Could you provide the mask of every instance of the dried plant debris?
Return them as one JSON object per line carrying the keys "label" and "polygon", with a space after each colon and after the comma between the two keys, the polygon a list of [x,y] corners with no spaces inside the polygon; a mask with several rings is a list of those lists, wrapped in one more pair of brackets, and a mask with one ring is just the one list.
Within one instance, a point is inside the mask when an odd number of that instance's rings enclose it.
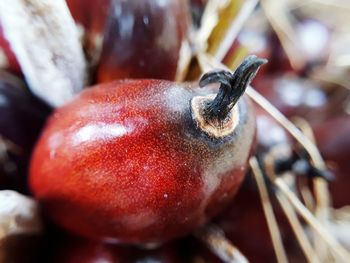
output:
{"label": "dried plant debris", "polygon": [[290,8],[290,3],[286,0],[275,1],[271,0],[262,0],[261,4],[266,15],[272,27],[275,31],[294,69],[300,69],[304,67],[306,63],[306,61],[303,55],[295,28],[293,27],[294,23],[294,19],[289,12]]}
{"label": "dried plant debris", "polygon": [[195,40],[196,50],[203,51],[207,49],[208,45],[207,41],[210,36],[211,35],[213,30],[217,25],[220,19],[220,15],[219,17],[220,10],[223,10],[229,4],[229,0],[208,0],[201,18],[201,23],[200,21],[201,27],[197,31],[194,37]]}
{"label": "dried plant debris", "polygon": [[84,87],[86,76],[86,63],[82,46],[79,40],[79,34],[73,19],[64,0],[47,1],[43,0],[0,0],[0,21],[6,38],[9,42],[15,54],[31,90],[36,95],[48,103],[52,106],[58,106],[68,101],[78,92]]}
{"label": "dried plant debris", "polygon": [[[344,262],[349,262],[350,255],[346,248],[339,244],[339,241],[346,243],[339,237],[335,237],[334,233],[330,232],[325,226],[329,223],[329,218],[327,217],[329,208],[329,194],[326,181],[320,178],[315,178],[313,181],[317,204],[316,208],[316,213],[314,214],[306,208],[282,178],[276,178],[271,181],[274,185],[287,199],[296,211],[317,234],[317,241],[326,247],[322,253],[321,258],[332,256]],[[324,162],[316,146],[292,123],[283,115],[261,95],[251,87],[247,87],[247,93],[250,98],[260,106],[286,129],[310,155],[312,163],[319,169],[325,169],[326,167]],[[207,54],[202,53],[198,56],[200,67],[206,71],[215,68],[219,68],[229,70],[227,67],[214,59]],[[284,256],[281,248],[277,248],[275,252],[280,254],[279,258],[282,263]],[[275,235],[279,232],[276,228],[270,233]],[[317,253],[321,253],[317,246],[316,249]],[[320,217],[318,213],[322,214]]]}
{"label": "dried plant debris", "polygon": [[235,40],[241,30],[248,19],[251,19],[253,11],[254,11],[258,3],[258,0],[249,0],[245,1],[231,1],[229,6],[221,13],[222,18],[214,30],[211,38],[210,39],[210,44],[209,53],[214,55],[214,56],[218,61],[222,61],[222,60],[228,52],[232,44]]}
{"label": "dried plant debris", "polygon": [[201,229],[201,230],[196,233],[197,238],[203,242],[209,249],[225,263],[248,263],[247,258],[226,238],[223,231],[218,227],[214,225],[210,225]]}
{"label": "dried plant debris", "polygon": [[350,250],[350,206],[345,206],[339,209],[333,209],[332,212],[332,217],[329,226],[330,230],[340,243],[348,250]]}
{"label": "dried plant debris", "polygon": [[14,191],[8,190],[0,191],[0,240],[10,235],[21,234],[39,234],[42,230],[42,224],[40,216],[39,208],[37,202],[30,198],[20,194]]}
{"label": "dried plant debris", "polygon": [[4,190],[0,192],[0,263],[14,263],[35,262],[33,258],[36,258],[40,242],[40,235],[42,232],[43,227],[39,212],[38,204],[32,199],[14,191]]}

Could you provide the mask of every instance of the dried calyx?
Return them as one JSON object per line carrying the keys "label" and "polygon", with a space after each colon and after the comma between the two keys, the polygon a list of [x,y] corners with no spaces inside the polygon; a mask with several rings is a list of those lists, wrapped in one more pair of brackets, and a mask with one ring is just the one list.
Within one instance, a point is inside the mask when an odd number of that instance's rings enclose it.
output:
{"label": "dried calyx", "polygon": [[252,55],[246,58],[234,73],[222,70],[209,72],[203,75],[198,85],[201,87],[214,83],[219,83],[220,85],[219,91],[216,95],[212,95],[203,97],[199,96],[193,98],[191,102],[193,117],[197,122],[198,127],[212,137],[223,137],[231,133],[234,129],[237,123],[238,113],[237,107],[234,107],[239,99],[244,93],[247,87],[256,74],[261,65],[267,63],[267,59],[262,59]]}

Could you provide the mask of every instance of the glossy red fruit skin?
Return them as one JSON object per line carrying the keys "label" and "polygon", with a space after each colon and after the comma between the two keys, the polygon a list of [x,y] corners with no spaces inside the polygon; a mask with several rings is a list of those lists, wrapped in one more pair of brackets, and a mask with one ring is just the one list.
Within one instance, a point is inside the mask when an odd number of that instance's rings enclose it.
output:
{"label": "glossy red fruit skin", "polygon": [[98,67],[97,80],[98,83],[107,82],[118,79],[129,78],[151,78],[173,80],[175,79],[182,41],[187,38],[190,14],[188,0],[168,0],[162,1],[158,0],[130,1],[115,0],[112,4],[106,25],[104,40],[100,62]]}
{"label": "glossy red fruit skin", "polygon": [[350,194],[348,188],[350,181],[350,165],[349,161],[350,151],[350,116],[346,114],[343,114],[325,121],[313,125],[313,127],[317,145],[324,159],[334,168],[336,179],[329,184],[331,193],[333,206],[339,208],[350,204]]}
{"label": "glossy red fruit skin", "polygon": [[166,81],[154,80],[127,80],[98,86],[84,91],[73,101],[55,112],[47,124],[37,145],[31,161],[30,182],[34,194],[57,223],[70,231],[97,239],[109,240],[125,243],[159,243],[188,234],[220,211],[233,197],[243,178],[255,131],[254,115],[246,97],[238,102],[240,119],[235,132],[221,140],[211,139],[197,128],[192,119],[190,111],[190,100],[195,95],[213,93],[208,89],[190,88]]}
{"label": "glossy red fruit skin", "polygon": [[92,63],[96,63],[99,57],[101,51],[103,40],[104,30],[110,8],[111,2],[114,0],[67,0],[67,4],[70,11],[75,21],[82,30],[83,38],[83,43],[88,59]]}

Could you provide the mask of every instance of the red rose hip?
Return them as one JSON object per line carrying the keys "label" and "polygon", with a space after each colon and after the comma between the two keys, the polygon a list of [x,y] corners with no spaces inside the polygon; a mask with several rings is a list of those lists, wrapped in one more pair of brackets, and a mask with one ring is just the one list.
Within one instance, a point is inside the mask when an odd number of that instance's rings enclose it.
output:
{"label": "red rose hip", "polygon": [[[201,78],[200,87],[158,80],[127,80],[98,86],[84,91],[74,100],[56,111],[47,124],[33,154],[30,175],[30,183],[34,194],[56,222],[70,231],[97,239],[139,244],[160,243],[189,233],[215,215],[231,200],[243,179],[248,158],[253,142],[255,131],[255,122],[249,101],[245,98],[238,101],[251,79],[265,61],[252,56],[247,58],[233,74],[223,71],[207,73]],[[203,86],[217,82],[222,83],[216,97],[213,89]]]}

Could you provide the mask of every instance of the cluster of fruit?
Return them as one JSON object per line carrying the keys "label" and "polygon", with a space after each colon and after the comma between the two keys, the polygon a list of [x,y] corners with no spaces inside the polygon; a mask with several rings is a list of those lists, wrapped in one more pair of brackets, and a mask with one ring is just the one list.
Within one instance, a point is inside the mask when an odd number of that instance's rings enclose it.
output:
{"label": "cluster of fruit", "polygon": [[[303,43],[307,63],[295,70],[289,63],[279,41],[269,28],[260,33],[266,45],[250,52],[268,60],[252,55],[246,57],[233,72],[222,70],[210,71],[201,76],[199,81],[177,82],[184,73],[183,62],[187,60],[193,68],[198,67],[194,58],[200,46],[194,37],[201,27],[209,2],[197,0],[155,0],[135,1],[113,0],[54,0],[2,0],[0,6],[0,262],[221,262],[225,258],[207,248],[201,234],[212,223],[253,262],[273,261],[275,257],[259,199],[259,195],[248,168],[250,157],[255,156],[265,176],[269,177],[267,160],[276,149],[283,146],[287,153],[273,158],[273,174],[293,173],[309,183],[314,178],[333,179],[328,170],[315,167],[310,156],[274,118],[243,94],[250,83],[287,117],[301,116],[307,120],[314,133],[316,142],[323,156],[338,167],[334,170],[336,180],[330,184],[334,207],[349,205],[350,197],[347,193],[349,140],[350,119],[333,89],[325,89],[307,78],[308,72],[326,62],[330,30],[321,23],[305,20],[300,24],[300,30],[322,30],[328,37],[318,50],[308,49],[308,43]],[[248,49],[250,28],[244,28],[222,61],[228,62],[243,46]],[[292,257],[299,259],[295,237],[283,217],[280,222],[283,237]],[[262,65],[262,71],[253,79]],[[284,214],[277,208],[277,214]]]}

